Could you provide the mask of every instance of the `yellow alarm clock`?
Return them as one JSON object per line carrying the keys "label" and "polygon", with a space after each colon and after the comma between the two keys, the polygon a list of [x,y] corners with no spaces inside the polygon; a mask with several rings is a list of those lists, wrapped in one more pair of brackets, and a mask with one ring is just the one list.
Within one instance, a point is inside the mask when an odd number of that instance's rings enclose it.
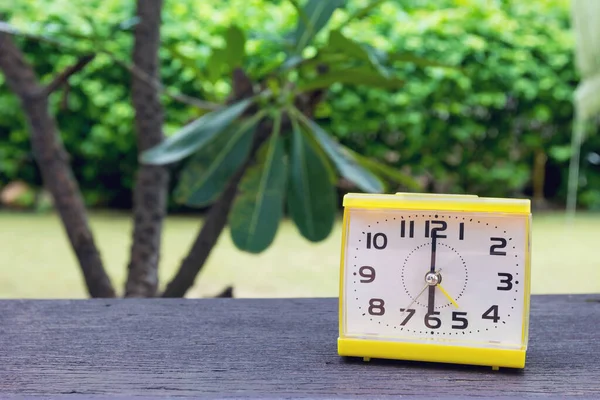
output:
{"label": "yellow alarm clock", "polygon": [[349,193],[344,196],[344,209],[340,277],[338,354],[343,356],[408,360],[515,368],[524,368],[528,339],[530,287],[531,231],[530,201],[525,199],[488,198],[471,195],[447,195],[406,193],[386,194],[367,194]]}

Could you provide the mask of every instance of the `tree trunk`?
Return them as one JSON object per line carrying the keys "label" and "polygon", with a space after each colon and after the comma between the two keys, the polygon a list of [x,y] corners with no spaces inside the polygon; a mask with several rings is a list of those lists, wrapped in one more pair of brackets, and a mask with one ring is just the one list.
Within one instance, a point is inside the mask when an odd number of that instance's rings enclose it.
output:
{"label": "tree trunk", "polygon": [[60,139],[56,122],[49,113],[47,96],[50,92],[39,84],[33,69],[26,61],[22,53],[14,44],[9,35],[0,32],[0,68],[4,74],[8,85],[20,98],[29,125],[34,156],[39,166],[44,184],[53,196],[55,206],[60,216],[65,230],[79,262],[90,296],[95,297],[116,297],[109,278],[104,269],[101,258],[88,223],[85,207],[77,183],[74,179],[68,160],[68,156]]}
{"label": "tree trunk", "polygon": [[[158,287],[158,268],[160,253],[162,226],[167,204],[169,175],[166,166],[157,166],[141,165],[138,170],[134,190],[133,206],[134,218],[134,228],[125,294],[128,297],[154,297]],[[148,76],[159,82],[159,51],[162,0],[145,1],[137,0],[137,14],[141,19],[135,30],[135,40],[133,52],[133,63]],[[135,110],[135,123],[137,138],[138,152],[140,153],[160,143],[164,137],[162,129],[163,123],[163,111],[156,87],[147,83],[133,73],[132,78],[132,97]]]}
{"label": "tree trunk", "polygon": [[533,178],[533,202],[536,207],[541,208],[545,206],[545,199],[544,190],[546,178],[545,175],[547,159],[547,155],[543,149],[536,150],[534,155]]}

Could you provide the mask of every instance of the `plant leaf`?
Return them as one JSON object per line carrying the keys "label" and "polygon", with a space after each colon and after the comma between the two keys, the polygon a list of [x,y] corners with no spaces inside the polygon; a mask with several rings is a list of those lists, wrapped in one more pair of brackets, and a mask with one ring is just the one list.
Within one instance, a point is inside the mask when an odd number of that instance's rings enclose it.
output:
{"label": "plant leaf", "polygon": [[242,123],[234,123],[212,141],[192,156],[180,175],[178,185],[175,191],[175,198],[177,202],[194,207],[202,207],[211,204],[222,192],[233,175],[247,159],[252,143],[254,129],[265,113],[259,113]]}
{"label": "plant leaf", "polygon": [[269,247],[273,240],[277,231],[280,220],[283,214],[284,196],[286,181],[286,166],[284,156],[283,140],[279,133],[281,124],[281,114],[275,120],[271,138],[258,151],[256,163],[247,170],[240,183],[237,196],[234,202],[229,219],[232,240],[238,249],[252,253],[259,253]]}
{"label": "plant leaf", "polygon": [[246,41],[244,32],[238,27],[234,25],[230,26],[225,34],[226,45],[225,54],[226,52],[227,61],[231,70],[235,69],[237,67],[241,67],[244,60],[245,54],[245,43]]}
{"label": "plant leaf", "polygon": [[326,162],[319,153],[315,151],[306,139],[296,120],[292,119],[293,128],[287,200],[289,212],[300,232],[305,238],[313,242],[317,242],[326,238],[331,232],[336,212],[335,197],[335,189],[328,175]]}
{"label": "plant leaf", "polygon": [[306,26],[310,25],[310,21],[308,17],[301,6],[298,2],[298,0],[288,0],[292,5],[295,9],[298,15],[298,18],[303,21],[303,22]]}
{"label": "plant leaf", "polygon": [[[342,53],[347,55],[370,63],[379,74],[387,78],[390,74],[387,69],[383,66],[382,62],[385,58],[385,54],[372,47],[357,42],[344,36],[339,30],[330,31],[329,41],[328,43],[331,50]],[[380,56],[383,54],[384,57]]]}
{"label": "plant leaf", "polygon": [[327,73],[317,76],[309,81],[302,84],[298,85],[297,89],[302,92],[311,91],[317,89],[327,88],[333,84],[338,83],[359,85],[363,85],[388,89],[397,89],[404,86],[404,81],[396,78],[386,78],[374,71],[362,68],[346,68],[346,69],[331,71]]}
{"label": "plant leaf", "polygon": [[355,11],[347,20],[343,22],[340,28],[347,25],[349,23],[356,19],[361,19],[368,15],[372,10],[387,0],[375,0],[366,6]]}
{"label": "plant leaf", "polygon": [[338,30],[332,30],[329,35],[328,45],[334,50],[339,51],[351,56],[368,61],[369,60],[365,50],[356,42],[346,37]]}
{"label": "plant leaf", "polygon": [[213,48],[211,53],[206,63],[206,71],[208,79],[211,83],[215,83],[221,77],[224,72],[224,67],[227,66],[228,58],[226,50],[219,48]]}
{"label": "plant leaf", "polygon": [[[300,54],[310,43],[319,31],[326,25],[336,9],[344,6],[347,0],[308,0],[303,9],[305,19],[299,16],[297,25],[293,37],[295,45],[295,55]],[[308,23],[304,22],[308,19]]]}
{"label": "plant leaf", "polygon": [[361,165],[373,171],[377,171],[381,176],[385,176],[391,180],[413,190],[422,190],[421,186],[416,179],[396,169],[371,158],[363,156],[349,149],[348,150]]}
{"label": "plant leaf", "polygon": [[179,131],[156,146],[142,153],[140,159],[140,163],[161,165],[178,161],[186,157],[200,149],[208,143],[217,135],[221,132],[244,112],[254,100],[254,98],[247,98],[231,105],[206,114],[184,127]]}
{"label": "plant leaf", "polygon": [[380,193],[384,190],[383,184],[379,178],[370,171],[359,164],[352,156],[347,149],[329,137],[328,133],[323,130],[318,124],[304,116],[301,112],[295,110],[295,114],[314,136],[327,154],[333,161],[341,175],[358,186],[362,191]]}

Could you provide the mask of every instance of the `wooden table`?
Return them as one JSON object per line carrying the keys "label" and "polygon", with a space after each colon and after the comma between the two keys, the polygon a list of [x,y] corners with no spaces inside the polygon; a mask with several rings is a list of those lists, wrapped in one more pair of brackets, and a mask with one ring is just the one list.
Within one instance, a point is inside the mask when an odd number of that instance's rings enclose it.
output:
{"label": "wooden table", "polygon": [[373,360],[369,363],[354,359],[341,359],[336,352],[337,324],[337,299],[201,299],[197,300],[171,299],[33,301],[0,300],[0,398],[75,398],[111,399],[166,397],[176,398],[295,397],[325,398],[366,396],[370,398],[402,395],[411,398],[523,397],[572,397],[600,399],[600,295],[559,296],[534,296],[532,300],[530,348],[525,371],[503,370],[494,372],[490,368]]}

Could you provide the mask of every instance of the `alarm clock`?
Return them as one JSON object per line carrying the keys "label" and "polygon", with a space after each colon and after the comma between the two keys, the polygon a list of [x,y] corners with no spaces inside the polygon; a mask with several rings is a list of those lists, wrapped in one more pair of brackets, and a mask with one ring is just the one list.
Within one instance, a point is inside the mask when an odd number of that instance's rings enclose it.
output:
{"label": "alarm clock", "polygon": [[342,356],[361,357],[366,361],[375,358],[476,365],[498,368],[524,368],[528,339],[530,287],[531,231],[531,212],[529,199],[486,198],[473,195],[450,195],[407,193],[383,194],[347,193],[343,199],[343,223],[340,272],[338,354]]}

